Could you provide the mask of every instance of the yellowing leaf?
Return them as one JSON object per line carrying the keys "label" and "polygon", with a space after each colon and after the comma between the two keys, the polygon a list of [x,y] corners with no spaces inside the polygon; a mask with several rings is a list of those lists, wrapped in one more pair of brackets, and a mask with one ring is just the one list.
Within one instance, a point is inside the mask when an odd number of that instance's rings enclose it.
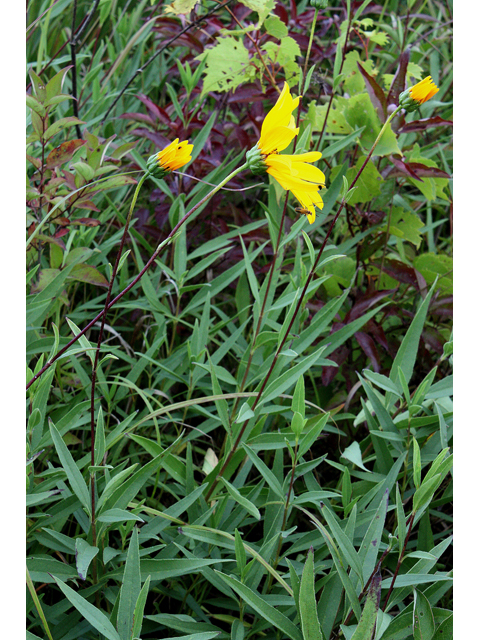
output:
{"label": "yellowing leaf", "polygon": [[218,458],[212,448],[208,448],[204,458],[204,462],[202,467],[202,471],[207,475],[217,466],[218,462]]}
{"label": "yellowing leaf", "polygon": [[176,15],[183,14],[189,14],[192,10],[199,0],[173,0],[175,1],[165,7],[165,13],[172,13]]}

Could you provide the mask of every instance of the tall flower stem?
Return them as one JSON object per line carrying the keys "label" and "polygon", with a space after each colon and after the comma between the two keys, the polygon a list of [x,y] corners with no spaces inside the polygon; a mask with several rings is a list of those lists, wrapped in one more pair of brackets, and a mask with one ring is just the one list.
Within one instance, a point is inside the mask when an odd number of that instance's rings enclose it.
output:
{"label": "tall flower stem", "polygon": [[83,335],[111,308],[129,291],[136,285],[144,274],[152,265],[160,253],[171,241],[178,230],[193,214],[193,213],[225,185],[229,181],[239,173],[248,167],[246,163],[233,171],[193,207],[185,215],[177,224],[167,237],[158,246],[143,268],[131,283],[128,285],[96,316],[73,338],[54,356],[51,358],[29,382],[26,386],[26,390],[60,357]]}
{"label": "tall flower stem", "polygon": [[[289,337],[291,329],[300,310],[308,288],[317,268],[322,255],[336,223],[346,203],[345,194],[341,202],[338,210],[330,224],[314,264],[310,271],[288,327],[282,340],[276,352],[269,370],[264,379],[251,409],[253,412],[258,405],[277,361],[279,355],[283,349],[285,343]],[[250,421],[246,420],[240,430],[235,442],[205,495],[205,499],[208,501],[221,477],[222,477],[232,458],[239,446],[243,435]],[[360,177],[387,127],[390,122],[401,109],[401,106],[393,111],[382,127],[365,160],[351,184],[349,189],[353,188]]]}
{"label": "tall flower stem", "polygon": [[[285,192],[284,206],[278,232],[277,240],[268,277],[267,286],[252,340],[252,345],[242,381],[240,385],[239,391],[243,392],[250,369],[254,353],[254,345],[263,323],[264,314],[278,255],[283,229],[286,214],[289,192]],[[307,69],[319,10],[316,7],[313,22],[312,20],[309,42],[307,49],[302,77],[302,84],[300,88],[300,101],[297,113],[296,125],[298,128],[301,114],[302,97],[305,87]],[[232,423],[235,416],[239,400],[237,397],[232,410],[230,424]],[[295,153],[298,139],[296,136],[293,145],[293,153]]]}
{"label": "tall flower stem", "polygon": [[[101,344],[106,320],[106,316],[109,306],[113,285],[118,269],[118,267],[127,236],[129,227],[133,212],[141,187],[149,174],[144,174],[138,183],[131,202],[115,263],[111,275],[102,317],[92,370],[90,409],[91,437],[91,466],[95,466],[95,458],[94,454],[95,446],[95,392],[96,378]],[[91,508],[92,544],[96,547],[96,528],[95,505],[95,471],[91,472]],[[96,582],[96,557],[93,560],[93,570],[94,582]]]}
{"label": "tall flower stem", "polygon": [[[344,46],[342,52],[342,57],[341,62],[338,73],[340,75],[342,71],[345,60],[350,31],[352,23],[353,17],[353,13],[351,10],[348,19],[348,23],[346,31],[345,41]],[[335,92],[332,87],[332,93],[331,93],[327,108],[324,122],[317,142],[316,149],[318,150],[321,144],[326,127],[330,110],[332,106],[333,100],[335,96]]]}

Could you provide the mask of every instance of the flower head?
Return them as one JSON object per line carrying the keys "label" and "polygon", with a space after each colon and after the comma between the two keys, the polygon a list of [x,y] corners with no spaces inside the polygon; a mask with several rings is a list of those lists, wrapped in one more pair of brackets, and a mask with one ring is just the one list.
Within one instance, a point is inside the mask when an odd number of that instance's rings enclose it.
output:
{"label": "flower head", "polygon": [[320,170],[308,163],[314,162],[322,157],[320,152],[309,152],[301,154],[280,154],[290,143],[300,130],[295,125],[292,113],[297,107],[300,98],[292,98],[288,84],[285,83],[277,102],[267,115],[262,125],[260,138],[258,142],[247,154],[247,162],[252,172],[258,174],[266,172],[276,179],[284,189],[292,192],[299,201],[306,212],[309,222],[313,223],[315,219],[315,206],[323,209],[323,201],[319,194],[318,189],[325,186],[325,176]]}
{"label": "flower head", "polygon": [[147,162],[147,172],[151,175],[160,178],[168,173],[177,169],[185,165],[191,158],[191,152],[194,146],[186,141],[179,142],[178,137],[164,149],[156,154],[150,156]]}
{"label": "flower head", "polygon": [[399,99],[399,105],[408,112],[414,111],[416,109],[421,105],[433,97],[439,90],[431,78],[431,76],[429,76],[400,94]]}

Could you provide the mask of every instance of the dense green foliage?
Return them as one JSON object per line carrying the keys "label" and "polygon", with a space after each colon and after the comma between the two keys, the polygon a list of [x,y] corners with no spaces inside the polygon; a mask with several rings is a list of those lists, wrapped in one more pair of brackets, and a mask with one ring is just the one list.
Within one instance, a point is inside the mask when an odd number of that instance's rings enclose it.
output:
{"label": "dense green foliage", "polygon": [[[452,392],[451,126],[452,106],[451,4],[432,0],[371,2],[337,1],[315,10],[308,2],[177,0],[173,2],[110,0],[98,2],[31,0],[28,4],[27,243],[27,638],[132,640],[136,638],[346,640],[446,640],[453,637],[451,608]],[[325,174],[324,206],[313,225],[295,210],[299,204],[273,180],[244,171],[199,205],[208,193],[245,161],[245,152],[257,143],[262,123],[286,79],[294,95],[302,94],[298,139],[287,152],[321,150],[318,166]],[[119,249],[134,192],[149,157],[177,138],[194,143],[191,163],[162,179],[148,177],[140,188],[121,255]],[[416,112],[393,117],[351,192],[347,194],[402,90],[431,74],[440,91]],[[98,362],[95,357],[103,307],[134,283],[107,311]],[[171,241],[167,237],[183,215],[200,205]],[[56,359],[56,355],[89,323],[93,325]],[[137,276],[162,242],[156,258],[140,280]]]}

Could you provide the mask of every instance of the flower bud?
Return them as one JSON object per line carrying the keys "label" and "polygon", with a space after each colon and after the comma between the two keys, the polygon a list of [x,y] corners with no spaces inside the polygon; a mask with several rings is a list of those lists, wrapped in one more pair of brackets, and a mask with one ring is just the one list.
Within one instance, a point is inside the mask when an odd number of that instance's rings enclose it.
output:
{"label": "flower bud", "polygon": [[186,141],[179,142],[178,138],[160,152],[149,157],[147,161],[147,173],[154,177],[161,178],[167,174],[181,167],[191,160],[191,152],[194,146]]}
{"label": "flower bud", "polygon": [[400,94],[399,99],[399,106],[406,110],[408,112],[413,112],[421,105],[433,97],[439,90],[431,78],[431,76],[429,76]]}

